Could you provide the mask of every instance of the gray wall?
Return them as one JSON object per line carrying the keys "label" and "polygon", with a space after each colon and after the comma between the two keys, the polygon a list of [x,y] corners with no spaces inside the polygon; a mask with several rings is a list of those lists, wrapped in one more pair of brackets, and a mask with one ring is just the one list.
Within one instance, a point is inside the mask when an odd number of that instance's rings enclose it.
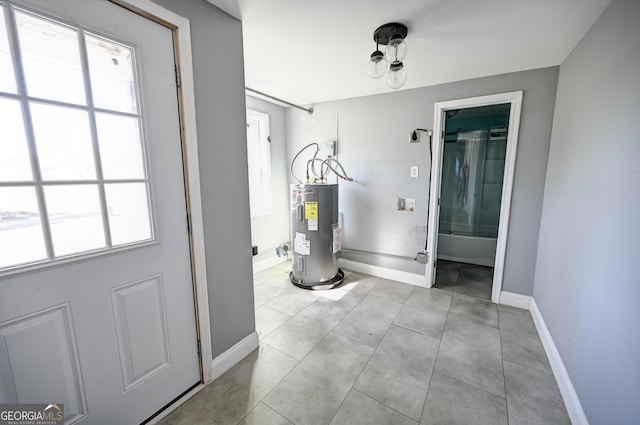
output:
{"label": "gray wall", "polygon": [[289,190],[287,148],[286,125],[286,113],[284,107],[249,96],[246,96],[246,108],[268,114],[271,139],[270,149],[271,159],[272,197],[272,214],[251,219],[251,236],[252,244],[259,246],[259,255],[253,258],[256,262],[275,255],[275,247],[289,240],[289,201],[288,196]]}
{"label": "gray wall", "polygon": [[566,367],[591,425],[640,424],[639,384],[640,380],[640,287],[637,267],[640,262],[640,161],[640,139],[638,125],[640,108],[640,1],[613,2],[561,66],[545,190],[534,290],[534,297]]}
{"label": "gray wall", "polygon": [[252,270],[247,163],[242,27],[240,22],[203,0],[154,0],[159,4],[190,20],[194,70],[200,174],[203,208],[213,358],[222,353],[255,330]]}
{"label": "gray wall", "polygon": [[[542,199],[557,82],[558,68],[552,67],[372,96],[318,104],[313,115],[293,109],[287,109],[288,152],[290,159],[305,143],[335,139],[338,131],[338,157],[356,183],[340,182],[340,206],[344,227],[344,247],[412,257],[425,246],[429,164],[427,140],[417,144],[408,144],[409,132],[416,128],[433,128],[434,102],[521,90],[524,94],[507,252],[503,290],[528,295],[532,293]],[[424,274],[424,266],[413,261],[386,257],[343,255],[341,257],[418,274]],[[416,198],[416,213],[395,211],[397,197]],[[419,165],[419,178],[410,178],[411,165]],[[301,167],[297,167],[300,174],[304,175]]]}

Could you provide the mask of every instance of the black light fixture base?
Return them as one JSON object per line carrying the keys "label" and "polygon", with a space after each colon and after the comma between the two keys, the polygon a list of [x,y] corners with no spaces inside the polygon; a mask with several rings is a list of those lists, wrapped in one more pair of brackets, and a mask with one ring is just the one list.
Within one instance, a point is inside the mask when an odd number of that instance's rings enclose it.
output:
{"label": "black light fixture base", "polygon": [[377,28],[374,32],[373,37],[374,41],[382,45],[387,45],[392,35],[397,33],[401,35],[404,40],[408,32],[408,29],[406,25],[399,23],[389,23],[381,26]]}

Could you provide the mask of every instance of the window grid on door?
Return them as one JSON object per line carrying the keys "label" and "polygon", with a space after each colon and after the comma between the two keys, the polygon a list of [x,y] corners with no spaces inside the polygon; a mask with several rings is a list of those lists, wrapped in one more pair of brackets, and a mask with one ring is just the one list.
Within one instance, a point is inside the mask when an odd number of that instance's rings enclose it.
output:
{"label": "window grid on door", "polygon": [[149,242],[155,239],[137,79],[134,48],[91,31],[0,1],[0,120],[7,120],[0,125],[0,275],[33,267]]}

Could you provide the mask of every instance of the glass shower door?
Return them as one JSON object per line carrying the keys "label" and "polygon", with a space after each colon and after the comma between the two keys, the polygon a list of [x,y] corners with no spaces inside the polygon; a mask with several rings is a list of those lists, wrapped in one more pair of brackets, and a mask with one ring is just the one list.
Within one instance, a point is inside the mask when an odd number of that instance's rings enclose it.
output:
{"label": "glass shower door", "polygon": [[506,150],[507,128],[490,128],[492,129],[457,132],[446,135],[444,144],[440,220],[439,233],[467,236],[497,238]]}

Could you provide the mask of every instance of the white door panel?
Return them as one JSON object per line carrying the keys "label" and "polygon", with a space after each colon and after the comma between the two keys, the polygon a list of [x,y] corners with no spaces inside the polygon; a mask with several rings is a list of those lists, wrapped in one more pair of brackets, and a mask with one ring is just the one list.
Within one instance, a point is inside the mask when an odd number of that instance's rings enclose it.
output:
{"label": "white door panel", "polygon": [[[49,399],[53,393],[65,400],[65,415],[71,423],[85,416],[87,411],[76,346],[76,342],[71,322],[69,305],[66,304],[33,313],[28,316],[4,323],[0,328],[0,351],[5,354],[0,357],[0,398],[6,403],[17,403],[21,400]],[[43,353],[46,353],[47,361],[43,361]]]}
{"label": "white door panel", "polygon": [[104,0],[77,1],[67,0],[21,0],[18,4],[43,12],[66,23],[84,28],[134,47],[137,61],[146,152],[155,240],[143,245],[0,279],[0,402],[45,403],[64,403],[66,422],[88,424],[129,424],[141,422],[200,380],[191,267],[186,217],[185,194],[172,34],[171,30]]}
{"label": "white door panel", "polygon": [[161,275],[155,276],[112,289],[111,293],[119,352],[119,357],[123,378],[124,390],[127,391],[157,373],[170,366],[170,359],[164,295]]}

